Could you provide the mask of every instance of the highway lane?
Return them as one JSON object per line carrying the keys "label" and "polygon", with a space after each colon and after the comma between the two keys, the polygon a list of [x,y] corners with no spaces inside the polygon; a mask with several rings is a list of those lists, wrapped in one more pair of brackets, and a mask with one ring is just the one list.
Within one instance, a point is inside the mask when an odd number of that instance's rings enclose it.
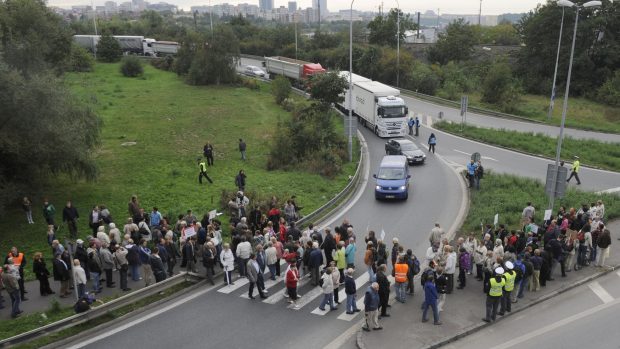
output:
{"label": "highway lane", "polygon": [[[467,123],[481,127],[497,129],[505,129],[523,132],[528,132],[541,133],[556,138],[559,134],[559,126],[555,126],[516,120],[512,119],[496,117],[469,112],[467,114]],[[460,123],[462,119],[460,113],[460,109],[453,108],[439,105],[412,97],[403,95],[411,110],[417,114],[429,115],[438,119],[439,112],[444,111],[443,119]],[[613,142],[620,143],[620,134],[606,133],[587,131],[569,128],[565,128],[565,136],[569,136],[576,139],[593,139],[606,142]],[[569,111],[571,102],[569,98]]]}
{"label": "highway lane", "polygon": [[[288,309],[285,300],[272,304],[241,298],[247,291],[247,285],[227,294],[216,291],[219,287],[174,305],[169,309],[153,310],[129,319],[125,322],[137,321],[126,328],[119,324],[106,331],[103,336],[91,338],[89,342],[75,341],[76,347],[109,348],[111,335],[116,346],[140,348],[167,348],[181,343],[188,348],[212,348],[224,346],[231,348],[245,348],[255,342],[275,348],[298,346],[306,343],[315,347],[323,347],[347,331],[358,328],[356,323],[362,318],[360,313],[349,321],[337,319],[345,311],[343,303],[337,312],[321,315],[311,313],[320,304],[320,294],[299,310]],[[387,241],[397,236],[404,245],[415,250],[415,254],[422,255],[428,246],[427,236],[435,221],[441,222],[444,227],[451,226],[461,207],[461,189],[458,178],[453,170],[435,156],[429,155],[426,165],[412,167],[412,185],[408,202],[377,202],[374,198],[374,182],[369,180],[360,199],[331,226],[341,223],[343,218],[348,218],[354,226],[359,238],[356,264],[363,267],[363,238],[367,228],[376,230],[378,234],[384,228]],[[384,141],[373,135],[367,130],[362,130],[369,145],[370,171],[374,172],[384,153]],[[282,291],[283,287],[281,283],[269,289],[271,297]],[[310,292],[315,293],[309,285],[300,288],[302,298]],[[358,268],[355,277],[363,277],[364,268]],[[130,336],[116,335],[115,331],[130,332]],[[365,285],[360,288],[360,297],[366,289]]]}
{"label": "highway lane", "polygon": [[[469,161],[472,153],[477,152],[481,154],[484,167],[498,173],[504,173],[533,178],[544,182],[546,178],[547,165],[554,161],[500,148],[482,143],[465,139],[434,129],[423,127],[420,131],[420,141],[425,143],[432,131],[437,137],[436,151],[443,156],[446,160],[464,167]],[[583,166],[579,173],[582,184],[579,189],[598,191],[613,189],[620,187],[620,173],[589,168]],[[577,186],[574,179],[570,186]],[[480,185],[485,185],[483,180]]]}
{"label": "highway lane", "polygon": [[[487,348],[498,349],[521,348],[553,348],[576,349],[588,348],[594,346],[598,348],[618,348],[618,333],[614,331],[620,309],[620,271],[611,273],[590,283],[581,286],[540,304],[513,315],[486,328],[476,333],[442,347],[446,349],[474,349]],[[483,304],[481,303],[481,314],[483,314]]]}

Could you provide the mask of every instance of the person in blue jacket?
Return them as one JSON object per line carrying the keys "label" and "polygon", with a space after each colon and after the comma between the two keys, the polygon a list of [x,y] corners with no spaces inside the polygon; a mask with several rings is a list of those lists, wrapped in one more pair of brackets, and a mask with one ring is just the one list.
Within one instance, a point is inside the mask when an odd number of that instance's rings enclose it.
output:
{"label": "person in blue jacket", "polygon": [[345,254],[347,266],[347,268],[355,268],[355,256],[356,250],[355,241],[354,237],[349,239],[349,243],[347,246],[345,250]]}
{"label": "person in blue jacket", "polygon": [[440,325],[442,324],[439,319],[439,314],[437,306],[438,295],[437,290],[434,283],[434,277],[432,274],[428,274],[426,282],[424,286],[425,300],[424,305],[422,322],[427,322],[427,312],[429,307],[431,307],[433,311],[434,323],[436,325]]}

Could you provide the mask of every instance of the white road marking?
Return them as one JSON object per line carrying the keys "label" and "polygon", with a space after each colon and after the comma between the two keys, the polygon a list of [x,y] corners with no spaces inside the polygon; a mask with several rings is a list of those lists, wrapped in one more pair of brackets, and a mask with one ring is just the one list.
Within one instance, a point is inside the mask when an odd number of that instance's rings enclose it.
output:
{"label": "white road marking", "polygon": [[[265,288],[265,290],[269,290],[272,287],[282,282],[283,281],[277,278],[275,279],[277,280],[267,279],[264,284]],[[248,293],[244,293],[239,296],[242,298],[250,299]],[[257,289],[255,292],[258,293]]]}
{"label": "white road marking", "polygon": [[349,342],[354,335],[356,335],[358,329],[362,326],[364,319],[363,317],[357,324],[355,324],[345,331],[339,336],[331,342],[322,349],[338,349],[346,346],[344,345]]}
{"label": "white road marking", "polygon": [[452,149],[456,152],[470,156],[471,156],[471,153],[464,152],[456,149]]}
{"label": "white road marking", "polygon": [[609,303],[613,301],[615,299],[597,282],[593,282],[587,285],[604,303]]}
{"label": "white road marking", "polygon": [[432,117],[429,115],[427,115],[426,118],[428,127],[432,127],[433,121]]}
{"label": "white road marking", "polygon": [[[267,299],[263,300],[263,303],[272,304],[274,304],[284,299],[285,297],[284,295],[286,291],[286,288],[284,288],[284,292],[279,292],[281,291],[275,292],[271,297],[270,295]],[[302,287],[309,282],[310,278],[302,278],[298,283],[298,289]],[[284,285],[284,281],[285,279],[284,278],[278,281]],[[305,295],[300,299],[304,299]]]}
{"label": "white road marking", "polygon": [[499,162],[499,161],[493,158],[485,156],[481,156],[481,159],[489,160],[497,162]]}
{"label": "white road marking", "polygon": [[290,308],[295,310],[299,310],[319,296],[322,296],[323,292],[321,287],[317,286],[315,286],[308,292],[302,295],[303,296],[299,299],[298,299],[295,306]]}
{"label": "white road marking", "polygon": [[[481,156],[481,159],[495,161],[495,162],[499,162],[499,161],[493,158],[485,156]],[[453,149],[453,151],[466,155],[471,156],[472,154],[455,149]]]}
{"label": "white road marking", "polygon": [[[361,275],[355,280],[356,284],[356,290],[358,290],[369,281],[369,276],[367,272],[366,272]],[[345,307],[346,309],[346,292],[343,286],[343,289],[339,291],[338,296],[339,300],[341,304],[340,305]],[[320,310],[318,306],[310,313],[322,316],[328,313],[329,311],[326,306],[326,311],[324,311]],[[342,314],[346,315],[345,313]]]}
{"label": "white road marking", "polygon": [[619,269],[616,273],[619,277],[620,275],[620,271]]}
{"label": "white road marking", "polygon": [[616,299],[613,301],[608,303],[604,303],[577,314],[565,318],[556,322],[524,335],[512,339],[490,349],[506,349],[515,347],[522,343],[547,333],[588,316],[595,314],[600,311],[613,306],[620,304],[620,299]]}
{"label": "white road marking", "polygon": [[138,324],[160,315],[160,314],[168,312],[181,305],[201,296],[218,287],[220,287],[217,284],[191,294],[153,312],[143,315],[137,319],[124,324],[118,327],[109,329],[104,333],[88,339],[84,338],[80,339],[80,343],[67,348],[69,349],[76,349],[83,348],[91,344],[126,330]]}
{"label": "white road marking", "polygon": [[223,287],[216,292],[218,292],[226,294],[229,294],[234,291],[248,284],[249,282],[247,278],[243,277],[244,278],[239,278],[235,280],[233,280],[234,283]]}

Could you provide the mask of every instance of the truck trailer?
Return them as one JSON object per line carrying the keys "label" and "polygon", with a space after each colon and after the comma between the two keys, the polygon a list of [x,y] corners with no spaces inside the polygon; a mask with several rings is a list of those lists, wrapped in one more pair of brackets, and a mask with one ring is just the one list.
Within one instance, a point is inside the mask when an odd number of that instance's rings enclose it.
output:
{"label": "truck trailer", "polygon": [[[142,36],[112,36],[119,42],[122,52],[125,54],[134,54],[148,56],[155,56],[156,54],[150,45],[156,40],[149,38],[145,38]],[[75,43],[89,51],[94,52],[96,51],[96,47],[101,37],[100,35],[74,35],[73,38]]]}
{"label": "truck trailer", "polygon": [[[351,77],[352,83],[352,89],[355,90],[355,83],[365,81],[371,81],[371,79],[358,75],[354,73],[350,75],[349,71],[340,71],[339,76],[347,81],[347,87]],[[349,104],[349,97],[348,88],[346,88],[342,95],[344,99],[342,103],[336,105],[336,107],[344,113],[348,115],[350,105]],[[353,109],[354,105],[354,96],[353,99],[351,106]],[[354,93],[350,94],[354,95]]]}
{"label": "truck trailer", "polygon": [[[353,84],[353,114],[358,117],[360,123],[364,126],[372,130],[378,137],[398,137],[405,136],[406,132],[408,108],[403,99],[399,97],[400,93],[399,90],[376,81],[358,81]],[[348,95],[348,88],[344,93]]]}
{"label": "truck trailer", "polygon": [[158,57],[172,55],[176,55],[178,51],[180,46],[178,42],[168,41],[156,41],[149,43],[153,51]]}
{"label": "truck trailer", "polygon": [[324,73],[326,70],[319,64],[278,56],[272,57],[265,57],[265,67],[268,73],[285,76],[295,81],[298,86],[303,85],[303,81],[315,74]]}

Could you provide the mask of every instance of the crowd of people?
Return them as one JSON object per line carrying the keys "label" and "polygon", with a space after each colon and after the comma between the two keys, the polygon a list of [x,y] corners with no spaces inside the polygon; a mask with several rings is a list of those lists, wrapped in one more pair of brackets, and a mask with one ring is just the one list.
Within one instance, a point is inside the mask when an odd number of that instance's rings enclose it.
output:
{"label": "crowd of people", "polygon": [[[256,206],[249,211],[238,209],[229,222],[230,242],[224,241],[220,221],[207,213],[199,220],[190,209],[173,224],[154,207],[147,215],[134,194],[128,204],[129,217],[123,227],[117,227],[109,214],[102,215],[100,206],[91,211],[92,233],[84,240],[77,238],[74,246],[63,246],[52,234],[50,246],[54,257],[50,273],[41,253],[36,253],[33,260],[33,270],[39,281],[41,296],[54,294],[48,280],[50,274],[59,283],[58,292],[62,298],[68,295],[74,283],[81,298],[89,289],[96,294],[104,287],[115,288],[113,272],[117,271],[121,290],[128,291],[127,278],[137,281],[144,280],[145,286],[161,281],[172,275],[176,263],[189,272],[197,272],[196,264],[202,262],[208,282],[215,284],[216,267],[224,273],[224,285],[233,285],[240,278],[247,278],[249,284],[248,297],[255,300],[255,288],[260,298],[268,298],[265,278],[284,282],[287,300],[295,308],[301,296],[297,290],[301,279],[307,277],[311,286],[321,288],[323,296],[319,304],[320,311],[336,310],[341,302],[345,302],[346,314],[358,313],[355,270],[359,268],[368,274],[369,285],[364,293],[365,331],[380,330],[379,319],[390,316],[388,300],[392,291],[396,301],[405,304],[414,293],[414,277],[420,273],[422,322],[428,321],[428,310],[432,311],[434,325],[441,325],[440,314],[445,309],[447,297],[458,289],[469,287],[468,276],[481,282],[480,289],[486,296],[486,322],[511,311],[511,305],[523,297],[525,292],[536,292],[550,282],[559,268],[561,276],[589,265],[604,266],[611,243],[610,231],[605,227],[605,207],[601,201],[575,209],[563,207],[549,219],[536,221],[536,209],[528,202],[522,213],[522,225],[519,230],[508,230],[504,225],[483,227],[479,235],[474,232],[450,242],[438,222],[430,232],[428,249],[420,260],[395,237],[389,247],[373,230],[364,237],[363,266],[357,266],[358,240],[354,226],[346,219],[339,226],[317,230],[312,224],[302,230],[296,226],[298,207],[294,198],[287,200],[282,210],[274,197],[267,212]],[[18,317],[20,300],[26,300],[23,278],[26,257],[15,246],[6,257],[2,281],[13,302],[12,315]],[[339,291],[342,286],[347,299],[339,299]],[[48,223],[54,228],[53,215]],[[66,208],[73,208],[69,201]]]}

